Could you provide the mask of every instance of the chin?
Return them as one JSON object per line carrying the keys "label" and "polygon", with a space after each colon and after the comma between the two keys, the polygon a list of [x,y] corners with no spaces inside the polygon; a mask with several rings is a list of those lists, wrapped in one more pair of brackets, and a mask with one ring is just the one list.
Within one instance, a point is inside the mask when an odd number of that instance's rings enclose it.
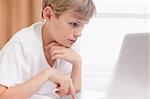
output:
{"label": "chin", "polygon": [[66,43],[58,43],[61,45],[67,48],[71,48],[72,46],[72,44]]}
{"label": "chin", "polygon": [[73,46],[71,45],[64,45],[65,47],[70,48]]}
{"label": "chin", "polygon": [[74,43],[66,42],[61,42],[59,41],[58,43],[63,46],[67,48],[71,48],[73,44]]}
{"label": "chin", "polygon": [[68,48],[71,48],[72,46],[72,44],[68,43],[66,44],[64,44],[62,45]]}

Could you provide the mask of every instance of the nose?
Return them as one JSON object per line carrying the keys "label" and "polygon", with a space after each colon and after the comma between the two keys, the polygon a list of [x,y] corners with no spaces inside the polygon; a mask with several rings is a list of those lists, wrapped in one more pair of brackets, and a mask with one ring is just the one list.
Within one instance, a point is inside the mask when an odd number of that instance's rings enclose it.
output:
{"label": "nose", "polygon": [[74,36],[77,37],[81,37],[82,29],[78,29],[78,30],[74,32]]}

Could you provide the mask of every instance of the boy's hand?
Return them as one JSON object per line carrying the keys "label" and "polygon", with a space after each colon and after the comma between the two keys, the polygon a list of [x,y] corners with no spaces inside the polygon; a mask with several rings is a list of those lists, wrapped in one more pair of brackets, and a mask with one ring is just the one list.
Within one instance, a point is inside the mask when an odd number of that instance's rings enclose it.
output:
{"label": "boy's hand", "polygon": [[50,72],[50,78],[49,79],[57,85],[56,89],[57,87],[58,91],[56,91],[56,95],[57,94],[61,96],[67,95],[68,93],[74,98],[72,99],[76,99],[75,96],[75,91],[73,83],[70,77],[56,70],[57,69],[50,68],[49,74]]}
{"label": "boy's hand", "polygon": [[70,82],[71,86],[66,94],[65,91],[57,84],[55,93],[59,95],[60,96],[71,95],[73,97],[74,96],[75,98],[75,91],[72,80],[71,79],[71,84]]}
{"label": "boy's hand", "polygon": [[[52,60],[61,59],[65,60],[69,62],[74,65],[79,64],[81,63],[81,59],[80,55],[71,48],[67,48],[63,46],[56,42],[52,42],[52,43],[47,45],[46,48],[47,49],[49,50],[50,54]],[[55,73],[54,79],[55,78],[57,79],[53,80],[55,84],[59,86],[57,86],[58,91],[57,89],[56,94],[61,95],[59,96],[70,95],[72,96],[72,99],[76,99],[75,94],[75,89],[71,78],[69,77],[68,79],[68,75],[66,78],[63,74]],[[64,79],[64,83],[63,81]]]}
{"label": "boy's hand", "polygon": [[73,90],[75,90],[73,85],[72,83],[72,87],[69,89],[68,93],[65,93],[64,90],[60,89],[60,87],[57,87],[57,91],[55,91],[56,94],[60,96],[62,96],[71,95],[72,99],[77,99],[75,93],[75,91]]}
{"label": "boy's hand", "polygon": [[46,47],[49,48],[51,56],[51,59],[54,60],[59,59],[57,58],[65,60],[73,64],[77,64],[81,62],[81,58],[80,55],[71,48],[67,48],[61,45],[56,42],[54,42],[50,44]]}

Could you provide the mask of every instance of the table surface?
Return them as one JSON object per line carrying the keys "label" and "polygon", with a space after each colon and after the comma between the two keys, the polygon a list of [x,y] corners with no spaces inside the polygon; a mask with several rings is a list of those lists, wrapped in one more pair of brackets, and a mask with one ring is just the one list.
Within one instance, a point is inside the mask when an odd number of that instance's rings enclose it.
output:
{"label": "table surface", "polygon": [[[77,99],[105,99],[103,98],[107,95],[106,94],[105,92],[102,92],[89,90],[87,91],[83,91],[81,92],[76,94]],[[72,99],[72,97],[70,96],[67,96],[59,98],[60,99]]]}

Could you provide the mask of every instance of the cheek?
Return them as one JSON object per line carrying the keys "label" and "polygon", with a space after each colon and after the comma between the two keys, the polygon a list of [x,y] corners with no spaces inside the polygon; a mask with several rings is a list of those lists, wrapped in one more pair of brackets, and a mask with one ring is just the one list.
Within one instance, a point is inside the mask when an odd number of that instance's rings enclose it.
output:
{"label": "cheek", "polygon": [[56,28],[57,32],[59,36],[59,37],[63,39],[64,37],[64,39],[69,37],[71,35],[71,31],[70,27],[66,24],[62,24],[58,27],[60,28]]}
{"label": "cheek", "polygon": [[64,42],[67,38],[68,37],[67,33],[68,34],[67,30],[66,30],[62,27],[57,27],[59,28],[55,28],[54,36],[55,40],[59,42],[60,43]]}
{"label": "cheek", "polygon": [[66,23],[62,22],[64,23],[58,22],[60,23],[56,24],[55,25],[54,29],[55,27],[54,32],[54,36],[55,40],[62,43],[62,42],[66,42],[68,39],[72,38],[73,31],[70,26]]}

